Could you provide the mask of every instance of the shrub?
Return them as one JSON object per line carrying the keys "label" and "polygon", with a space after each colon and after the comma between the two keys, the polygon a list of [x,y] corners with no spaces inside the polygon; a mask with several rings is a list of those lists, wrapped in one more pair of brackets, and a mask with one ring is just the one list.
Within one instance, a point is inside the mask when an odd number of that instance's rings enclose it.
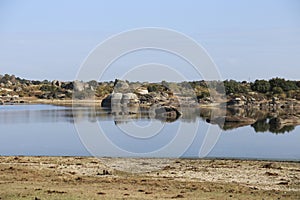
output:
{"label": "shrub", "polygon": [[280,87],[273,87],[272,92],[275,94],[279,94],[283,93],[283,89]]}
{"label": "shrub", "polygon": [[226,94],[235,93],[242,93],[247,92],[247,90],[245,86],[236,81],[232,80],[228,81],[229,80],[225,80],[224,83],[225,90]]}
{"label": "shrub", "polygon": [[252,85],[251,83],[251,88],[254,92],[255,91],[262,93],[265,93],[269,91],[270,91],[271,86],[269,82],[265,80],[256,80]]}

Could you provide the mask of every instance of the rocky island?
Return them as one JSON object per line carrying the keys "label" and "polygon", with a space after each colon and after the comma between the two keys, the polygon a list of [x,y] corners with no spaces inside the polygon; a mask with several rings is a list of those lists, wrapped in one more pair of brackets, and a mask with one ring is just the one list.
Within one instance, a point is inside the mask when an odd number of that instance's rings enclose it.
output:
{"label": "rocky island", "polygon": [[[242,126],[251,125],[257,130],[266,131],[284,132],[300,124],[300,81],[293,81],[280,78],[275,78],[268,80],[257,80],[252,82],[228,80],[222,81],[195,81],[176,83],[163,81],[160,83],[138,82],[131,82],[124,80],[117,80],[106,82],[99,82],[92,80],[87,82],[79,81],[61,81],[55,80],[51,81],[27,80],[11,75],[0,75],[0,104],[48,103],[46,104],[71,105],[77,103],[83,105],[91,105],[97,107],[110,107],[112,116],[137,115],[138,108],[147,109],[155,118],[170,122],[175,120],[186,113],[187,108],[201,108],[198,114],[209,123],[218,124],[225,130]],[[219,108],[219,114],[212,116],[209,109]]]}

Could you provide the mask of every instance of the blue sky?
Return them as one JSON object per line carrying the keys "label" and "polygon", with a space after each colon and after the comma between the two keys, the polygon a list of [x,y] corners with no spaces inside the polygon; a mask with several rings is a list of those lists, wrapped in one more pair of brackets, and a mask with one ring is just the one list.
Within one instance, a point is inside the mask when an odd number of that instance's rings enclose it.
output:
{"label": "blue sky", "polygon": [[[166,0],[136,1],[132,0],[122,1],[72,1],[64,0],[42,1],[0,0],[0,74],[8,73],[31,79],[48,79],[71,80],[75,78],[81,64],[92,49],[107,38],[117,33],[131,29],[145,27],[158,27],[172,29],[183,33],[193,38],[205,48],[218,67],[221,75],[224,79],[251,80],[263,78],[268,79],[276,76],[299,80],[300,74],[300,0],[263,0],[241,1],[237,0],[177,1]],[[113,70],[110,75],[111,79],[117,78]],[[191,72],[189,79],[198,79]]]}

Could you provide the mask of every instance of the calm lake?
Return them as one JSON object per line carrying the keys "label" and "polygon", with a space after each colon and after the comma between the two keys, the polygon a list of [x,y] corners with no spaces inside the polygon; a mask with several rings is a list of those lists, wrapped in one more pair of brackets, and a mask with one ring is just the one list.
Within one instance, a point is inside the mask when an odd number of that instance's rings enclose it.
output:
{"label": "calm lake", "polygon": [[[74,109],[67,107],[47,105],[6,105],[0,107],[0,155],[61,156],[89,156],[94,155],[90,150],[94,148],[91,143],[86,143],[85,136],[96,142],[97,136],[92,133],[92,127],[100,127],[105,134],[106,140],[111,142],[114,146],[127,152],[132,152],[139,156],[148,156],[144,153],[155,151],[162,148],[175,138],[179,128],[184,130],[187,138],[192,138],[187,148],[183,148],[178,145],[178,149],[184,149],[180,156],[197,158],[207,132],[210,127],[221,130],[219,126],[210,124],[200,117],[199,110],[192,109],[176,121],[172,122],[166,122],[149,118],[141,112],[138,118],[123,117],[117,118],[109,113],[107,110],[101,109],[94,110],[88,107],[77,107]],[[243,158],[260,159],[283,160],[300,160],[300,127],[293,127],[285,131],[275,133],[270,131],[259,132],[259,128],[252,126],[245,126],[222,131],[206,157],[229,158]],[[99,141],[99,146],[103,145],[103,156],[125,156],[106,149],[107,142]],[[178,153],[176,150],[172,151],[163,151],[157,156],[162,157],[177,157]],[[83,129],[75,129],[79,126],[86,127]],[[191,135],[193,131],[196,133]]]}

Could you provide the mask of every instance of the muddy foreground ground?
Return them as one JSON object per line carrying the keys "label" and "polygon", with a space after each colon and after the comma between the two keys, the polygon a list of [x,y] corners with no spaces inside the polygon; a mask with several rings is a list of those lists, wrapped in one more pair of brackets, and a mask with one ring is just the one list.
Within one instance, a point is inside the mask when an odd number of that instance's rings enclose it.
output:
{"label": "muddy foreground ground", "polygon": [[104,158],[100,159],[84,157],[0,157],[0,199],[28,199],[32,200],[57,199],[171,199],[291,199],[300,199],[300,162],[295,162],[246,161],[242,160],[200,160],[178,159],[138,159]]}

